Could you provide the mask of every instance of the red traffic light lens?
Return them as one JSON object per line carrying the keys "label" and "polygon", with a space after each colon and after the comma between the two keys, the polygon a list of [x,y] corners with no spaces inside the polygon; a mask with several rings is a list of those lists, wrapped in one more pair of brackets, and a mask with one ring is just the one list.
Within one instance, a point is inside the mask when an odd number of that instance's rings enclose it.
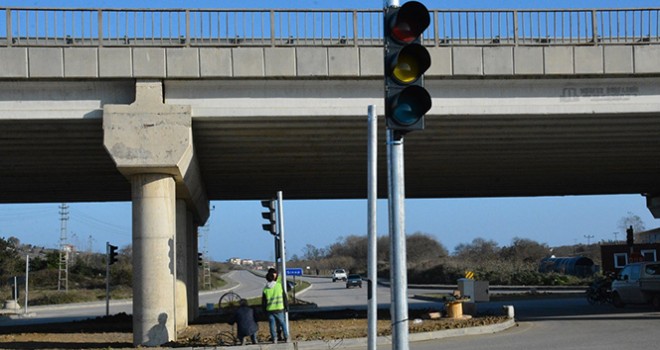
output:
{"label": "red traffic light lens", "polygon": [[427,8],[421,3],[414,1],[409,1],[402,6],[397,13],[394,23],[391,23],[391,36],[396,40],[402,43],[406,44],[411,42],[421,35],[426,28],[430,25],[430,17]]}

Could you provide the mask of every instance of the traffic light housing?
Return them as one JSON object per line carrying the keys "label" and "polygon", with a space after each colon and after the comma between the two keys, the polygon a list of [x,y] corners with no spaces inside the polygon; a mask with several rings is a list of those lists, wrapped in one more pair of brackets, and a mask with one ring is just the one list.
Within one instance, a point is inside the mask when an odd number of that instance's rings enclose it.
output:
{"label": "traffic light housing", "polygon": [[107,243],[107,245],[108,265],[111,265],[118,261],[118,255],[117,251],[118,247]]}
{"label": "traffic light housing", "polygon": [[198,257],[198,266],[203,266],[203,254],[201,253],[197,253]]}
{"label": "traffic light housing", "polygon": [[422,4],[416,1],[410,1],[399,7],[389,7],[385,9],[384,28],[385,107],[386,123],[387,128],[403,134],[411,131],[424,129],[424,115],[431,109],[431,98],[429,93],[424,89],[423,74],[431,66],[431,60],[429,52],[421,43],[421,36],[430,23],[430,17],[428,9]]}
{"label": "traffic light housing", "polygon": [[631,225],[630,227],[626,229],[626,238],[627,244],[628,246],[632,246],[634,242],[634,233],[633,228]]}
{"label": "traffic light housing", "polygon": [[269,200],[262,200],[261,205],[269,211],[262,212],[262,218],[266,219],[267,223],[262,225],[262,228],[267,231],[273,235],[277,235],[276,218],[276,200],[273,199]]}

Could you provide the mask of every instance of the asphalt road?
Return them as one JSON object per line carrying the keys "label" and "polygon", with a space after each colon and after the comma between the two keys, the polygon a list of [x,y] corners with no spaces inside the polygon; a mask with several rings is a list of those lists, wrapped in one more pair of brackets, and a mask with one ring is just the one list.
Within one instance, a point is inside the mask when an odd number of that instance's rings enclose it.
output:
{"label": "asphalt road", "polygon": [[[459,350],[500,349],[505,350],[542,349],[609,350],[629,348],[653,349],[658,347],[658,329],[660,313],[647,307],[631,307],[617,309],[609,305],[589,305],[582,296],[573,298],[543,299],[479,304],[479,311],[501,314],[503,304],[514,305],[518,326],[496,334],[450,338],[431,341],[411,343],[410,348],[417,350],[446,349]],[[366,308],[367,298],[366,282],[362,288],[346,289],[343,282],[333,282],[328,278],[303,278],[312,282],[312,287],[297,296],[315,303],[324,308],[341,307]],[[46,307],[34,307],[29,310],[35,313],[34,317],[14,320],[2,319],[0,325],[28,323],[58,322],[105,315],[105,303],[85,303]],[[236,282],[223,291],[201,292],[200,305],[209,302],[217,303],[220,296],[230,290],[246,298],[260,296],[265,280],[246,271],[235,271],[228,277]],[[111,313],[124,312],[131,313],[131,301],[111,301]],[[389,291],[388,287],[378,286],[377,293],[379,307],[387,307],[389,303]],[[430,303],[409,299],[410,307],[428,307]],[[409,289],[408,295],[429,291]]]}

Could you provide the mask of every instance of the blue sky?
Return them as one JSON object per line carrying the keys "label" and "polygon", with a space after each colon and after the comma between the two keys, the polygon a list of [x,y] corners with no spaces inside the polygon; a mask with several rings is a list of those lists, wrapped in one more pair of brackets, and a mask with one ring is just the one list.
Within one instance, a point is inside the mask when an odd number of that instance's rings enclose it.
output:
{"label": "blue sky", "polygon": [[[525,237],[554,246],[587,242],[586,236],[594,236],[590,241],[613,240],[617,231],[619,240],[625,236],[618,228],[619,220],[630,213],[640,216],[649,229],[658,225],[645,206],[645,199],[639,195],[612,195],[524,198],[406,200],[406,232],[411,233],[419,231],[433,235],[451,251],[457,244],[469,242],[478,237],[495,240],[501,245],[508,245],[514,237]],[[324,248],[346,235],[366,235],[367,200],[334,201],[287,201],[284,193],[285,230],[288,255],[299,254],[307,243]],[[261,207],[259,201],[240,201],[236,202],[212,202],[213,209],[208,229],[200,231],[206,235],[207,249],[213,260],[224,260],[235,256],[258,259],[273,259],[273,245],[271,236],[261,229]],[[382,8],[383,0],[342,0],[326,1],[318,0],[224,1],[68,0],[0,0],[0,7],[41,7],[184,8]],[[131,213],[130,202],[118,203],[69,203],[68,238],[81,250],[102,251],[106,241],[123,246],[129,244],[131,239]],[[58,244],[60,233],[59,203],[0,205],[0,237],[16,236],[24,243],[55,248]],[[628,1],[601,0],[505,1],[435,1],[422,1],[430,8],[595,8],[618,7],[660,7],[660,0]],[[378,235],[387,235],[387,202],[382,200],[378,204]],[[200,236],[200,250],[206,240]]]}

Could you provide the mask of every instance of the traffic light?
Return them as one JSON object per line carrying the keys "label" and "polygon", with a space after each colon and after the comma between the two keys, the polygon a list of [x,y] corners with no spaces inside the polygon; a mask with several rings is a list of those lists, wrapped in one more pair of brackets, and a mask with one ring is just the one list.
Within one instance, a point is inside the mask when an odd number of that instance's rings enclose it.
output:
{"label": "traffic light", "polygon": [[118,247],[107,243],[107,249],[108,261],[108,265],[111,265],[118,261],[118,257],[117,259],[118,254],[117,251]]}
{"label": "traffic light", "polygon": [[410,1],[399,7],[392,6],[385,9],[384,24],[384,30],[385,105],[386,125],[389,129],[398,131],[400,135],[415,130],[424,130],[424,115],[431,109],[431,97],[423,86],[423,74],[431,66],[431,60],[429,52],[421,43],[421,35],[431,22],[429,12],[424,5],[416,1]]}
{"label": "traffic light", "polygon": [[626,238],[627,244],[628,246],[632,246],[634,242],[634,234],[633,227],[631,226],[627,229],[626,230],[627,235]]}
{"label": "traffic light", "polygon": [[262,212],[262,217],[267,220],[267,223],[262,225],[262,228],[266,231],[270,232],[273,235],[277,235],[276,222],[276,216],[275,212],[276,204],[276,200],[272,199],[270,200],[262,200],[261,203],[264,208],[269,210],[266,212]]}
{"label": "traffic light", "polygon": [[203,254],[201,253],[197,253],[198,255],[198,266],[203,266]]}

